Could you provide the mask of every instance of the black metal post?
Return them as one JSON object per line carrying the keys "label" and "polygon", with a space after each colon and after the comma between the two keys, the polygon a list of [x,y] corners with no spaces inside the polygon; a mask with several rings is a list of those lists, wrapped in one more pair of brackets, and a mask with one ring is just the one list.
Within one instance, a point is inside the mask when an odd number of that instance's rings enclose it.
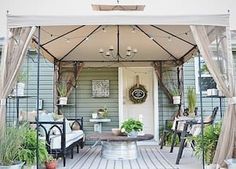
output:
{"label": "black metal post", "polygon": [[75,98],[75,117],[77,120],[77,87],[78,83],[77,83],[78,69],[78,65],[81,63],[75,62],[74,67],[74,71],[75,85],[73,86],[75,91],[74,90]]}
{"label": "black metal post", "polygon": [[220,101],[220,117],[222,120],[223,115],[222,110],[222,96],[219,97]]}
{"label": "black metal post", "polygon": [[120,59],[120,45],[119,47],[120,40],[120,36],[119,25],[117,25],[117,60],[119,63]]}
{"label": "black metal post", "polygon": [[[17,118],[16,124],[18,127],[19,123],[19,98],[20,97],[16,96],[16,104]],[[17,86],[17,88],[18,88],[18,87]],[[18,96],[18,93],[17,94]]]}
{"label": "black metal post", "polygon": [[37,118],[36,123],[37,129],[37,133],[36,138],[37,136],[37,142],[36,157],[36,163],[37,169],[39,168],[39,152],[38,148],[39,140],[39,120],[38,122],[39,118],[39,84],[40,76],[39,78],[40,72],[40,25],[38,28],[38,47],[37,51],[38,49],[37,62],[37,102],[36,106],[37,112]]}
{"label": "black metal post", "polygon": [[[201,83],[202,85],[201,80],[201,70],[200,72],[201,68],[201,56],[199,52],[198,53],[198,60],[199,58],[198,62],[199,70],[198,69],[199,77],[199,83],[200,99],[200,106],[201,110],[200,108],[201,114],[201,130],[202,140],[204,135],[204,131],[203,116],[203,108],[202,104],[203,106],[202,95],[202,91],[201,87],[202,89]],[[202,146],[202,168],[205,169],[205,160],[204,155],[205,157],[205,152],[204,143]]]}

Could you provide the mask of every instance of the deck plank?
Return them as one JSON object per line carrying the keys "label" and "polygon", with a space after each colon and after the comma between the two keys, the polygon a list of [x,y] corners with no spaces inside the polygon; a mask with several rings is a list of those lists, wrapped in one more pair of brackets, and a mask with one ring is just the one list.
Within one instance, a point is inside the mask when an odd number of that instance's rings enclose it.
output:
{"label": "deck plank", "polygon": [[123,165],[122,160],[117,160],[115,164],[115,169],[123,169]]}
{"label": "deck plank", "polygon": [[75,159],[67,159],[67,163],[66,167],[61,167],[59,166],[62,166],[62,161],[59,161],[59,165],[58,169],[175,169],[176,167],[166,160],[165,156],[163,156],[157,146],[139,146],[139,154],[137,159],[135,160],[108,160],[104,158],[101,157],[101,146],[97,146],[95,147],[90,149],[90,147],[84,147],[84,149],[81,149],[79,154],[75,153],[74,158]]}

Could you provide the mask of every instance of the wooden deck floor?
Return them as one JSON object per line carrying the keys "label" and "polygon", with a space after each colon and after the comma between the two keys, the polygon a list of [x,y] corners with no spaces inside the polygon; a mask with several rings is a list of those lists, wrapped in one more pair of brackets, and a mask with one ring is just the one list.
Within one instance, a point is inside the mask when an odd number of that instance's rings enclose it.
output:
{"label": "wooden deck floor", "polygon": [[100,157],[100,154],[101,146],[97,146],[91,149],[88,147],[83,148],[85,149],[80,150],[80,154],[75,154],[74,159],[71,159],[67,158],[67,162],[66,167],[60,167],[62,165],[61,161],[59,162],[59,168],[78,169],[175,169],[179,168],[169,162],[165,156],[161,153],[158,147],[159,146],[139,146],[139,155],[138,159],[134,160],[108,160]]}

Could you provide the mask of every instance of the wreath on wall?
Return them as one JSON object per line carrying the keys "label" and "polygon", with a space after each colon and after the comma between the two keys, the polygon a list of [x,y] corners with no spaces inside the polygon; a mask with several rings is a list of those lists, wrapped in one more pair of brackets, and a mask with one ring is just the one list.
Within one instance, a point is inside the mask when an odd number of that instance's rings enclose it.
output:
{"label": "wreath on wall", "polygon": [[137,84],[136,84],[132,87],[129,89],[129,99],[135,104],[140,104],[145,102],[147,97],[147,91],[143,85],[139,84],[139,78],[137,75],[136,78]]}

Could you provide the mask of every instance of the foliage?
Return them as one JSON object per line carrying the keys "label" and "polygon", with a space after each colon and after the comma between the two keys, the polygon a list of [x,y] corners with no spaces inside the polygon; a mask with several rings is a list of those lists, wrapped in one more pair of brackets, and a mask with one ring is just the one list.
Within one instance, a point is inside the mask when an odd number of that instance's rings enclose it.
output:
{"label": "foliage", "polygon": [[194,136],[190,139],[194,141],[196,145],[195,148],[195,155],[199,158],[203,157],[202,156],[202,149],[203,145],[204,147],[205,152],[204,157],[206,164],[211,164],[213,161],[213,159],[215,152],[217,144],[221,129],[221,122],[220,122],[213,125],[209,125],[204,128],[204,132],[203,139],[201,134],[197,136]]}
{"label": "foliage", "polygon": [[172,96],[180,96],[180,92],[178,87],[176,86],[171,86],[170,88],[170,92]]}
{"label": "foliage", "polygon": [[[36,131],[32,129],[30,129],[28,125],[25,124],[18,127],[11,127],[6,129],[6,133],[4,134],[3,138],[0,139],[0,165],[6,165],[6,166],[14,164],[19,161],[24,162],[29,166],[36,163],[36,150],[37,148]],[[46,148],[46,147],[43,141],[39,140],[39,145],[38,143],[39,149],[39,157],[40,163],[44,162],[46,159],[48,155]]]}
{"label": "foliage", "polygon": [[[170,131],[166,133],[166,137],[163,139],[165,139],[166,146],[170,146],[172,144],[174,132],[173,133],[171,129],[173,125],[173,121],[169,121],[166,123],[166,127],[165,130]],[[175,145],[179,145],[180,141],[178,136],[176,136]],[[164,128],[163,127],[161,131],[160,129],[160,138],[163,138],[162,136]]]}
{"label": "foliage", "polygon": [[194,113],[194,112],[196,105],[196,92],[194,88],[195,87],[189,87],[188,90],[187,94],[188,104],[189,111],[190,113]]}
{"label": "foliage", "polygon": [[[30,166],[35,164],[36,163],[36,159],[37,141],[37,132],[34,130],[28,127],[27,128],[24,134],[24,136],[23,143],[19,151],[18,157],[19,161],[23,161],[26,162],[27,166]],[[41,140],[40,139],[38,143],[39,157],[39,163],[42,164],[45,162],[48,157],[48,153],[46,147],[45,142]]]}
{"label": "foliage", "polygon": [[143,123],[138,120],[135,120],[130,118],[130,119],[127,120],[123,122],[121,127],[121,131],[123,130],[127,133],[129,133],[133,131],[138,131],[136,132],[144,130],[143,129]]}
{"label": "foliage", "polygon": [[[0,141],[0,165],[8,166],[14,164],[18,161],[18,154],[20,153],[20,149],[23,143],[23,139],[25,131],[26,130],[25,127],[16,128],[14,127],[10,127],[12,128],[7,128],[5,133],[1,136]],[[4,131],[0,131],[1,132],[3,132]]]}
{"label": "foliage", "polygon": [[66,97],[67,95],[67,83],[63,82],[59,83],[57,85],[57,90],[60,96],[62,97]]}
{"label": "foliage", "polygon": [[21,70],[18,75],[17,78],[17,82],[25,82],[27,79],[27,72],[26,72],[22,70]]}
{"label": "foliage", "polygon": [[106,107],[100,109],[98,109],[97,113],[99,118],[107,118],[108,116],[108,111]]}
{"label": "foliage", "polygon": [[202,66],[200,71],[202,72],[200,73],[209,74],[209,70],[206,64],[207,63],[202,63]]}
{"label": "foliage", "polygon": [[164,70],[163,73],[163,82],[166,87],[169,91],[172,96],[180,96],[180,90],[178,86],[178,83],[176,70],[168,68],[166,69],[168,70]]}
{"label": "foliage", "polygon": [[48,155],[46,159],[45,158],[45,162],[48,162],[55,161],[54,157],[52,155]]}

